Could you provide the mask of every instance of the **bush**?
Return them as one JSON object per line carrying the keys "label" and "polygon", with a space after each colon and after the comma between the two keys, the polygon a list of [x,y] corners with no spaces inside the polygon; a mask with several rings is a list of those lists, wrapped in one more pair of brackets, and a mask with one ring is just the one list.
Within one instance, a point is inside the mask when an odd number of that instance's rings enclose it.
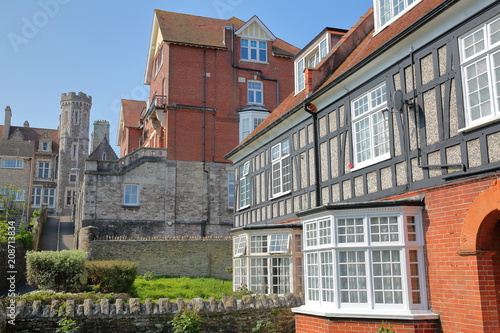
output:
{"label": "bush", "polygon": [[174,328],[174,333],[197,333],[202,332],[202,323],[201,319],[199,315],[196,311],[192,310],[184,310],[184,311],[174,316],[173,321],[172,319],[172,324]]}
{"label": "bush", "polygon": [[85,263],[87,256],[86,252],[78,250],[64,250],[62,251],[43,251],[37,252],[29,251],[26,256],[27,262],[27,275],[28,285],[36,286],[40,289],[48,289],[58,291],[66,291],[70,292],[79,291],[85,287],[87,280],[87,272],[85,268]]}
{"label": "bush", "polygon": [[97,285],[101,292],[124,292],[129,290],[135,280],[137,273],[137,264],[129,261],[90,261],[85,264],[89,275],[88,276],[89,284]]}

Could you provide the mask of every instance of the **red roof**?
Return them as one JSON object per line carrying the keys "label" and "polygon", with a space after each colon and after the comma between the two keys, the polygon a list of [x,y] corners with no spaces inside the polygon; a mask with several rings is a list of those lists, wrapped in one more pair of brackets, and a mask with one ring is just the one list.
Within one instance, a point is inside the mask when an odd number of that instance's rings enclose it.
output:
{"label": "red roof", "polygon": [[[315,91],[323,88],[344,74],[383,47],[391,40],[410,27],[425,15],[446,0],[423,0],[394,23],[390,25],[378,33],[374,35],[374,27],[373,22],[374,18],[373,7],[363,16],[358,21],[341,39],[334,50],[329,53],[328,59],[322,60],[319,71],[327,71],[324,79],[318,86],[314,87]],[[248,136],[229,155],[239,150],[260,133],[266,130],[276,123],[276,121],[298,107],[307,97],[304,90],[297,95],[291,94]],[[363,38],[359,39],[360,36],[364,36]]]}
{"label": "red roof", "polygon": [[122,110],[124,123],[124,127],[131,127],[135,128],[139,127],[139,123],[141,116],[141,112],[146,106],[146,102],[142,101],[122,99],[121,101],[122,105]]}
{"label": "red roof", "polygon": [[168,42],[209,46],[220,48],[226,48],[223,42],[223,30],[225,26],[233,26],[237,29],[246,23],[236,18],[225,20],[198,16],[157,10],[155,12],[163,38]]}
{"label": "red roof", "polygon": [[[234,27],[236,30],[243,26],[246,22],[234,17],[227,20],[204,17],[165,11],[155,10],[155,12],[162,35],[165,41],[173,43],[207,46],[219,48],[226,48],[224,41],[224,31],[225,27]],[[280,39],[276,39],[273,43],[272,50],[274,54],[284,56],[292,57],[300,50],[296,47]]]}

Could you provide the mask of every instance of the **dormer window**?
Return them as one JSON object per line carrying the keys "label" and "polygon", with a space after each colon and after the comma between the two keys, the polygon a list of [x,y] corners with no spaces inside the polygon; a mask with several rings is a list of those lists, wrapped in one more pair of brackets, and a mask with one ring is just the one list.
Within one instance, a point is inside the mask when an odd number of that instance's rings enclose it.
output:
{"label": "dormer window", "polygon": [[48,151],[49,149],[49,143],[47,142],[42,142],[42,151]]}
{"label": "dormer window", "polygon": [[422,0],[375,0],[374,2],[376,21],[375,19],[376,29],[376,33],[393,22]]}
{"label": "dormer window", "polygon": [[241,60],[253,61],[262,62],[267,62],[267,43],[264,41],[260,41],[248,39],[241,39]]}
{"label": "dormer window", "polygon": [[295,65],[295,79],[296,86],[295,88],[297,94],[305,88],[305,76],[304,72],[305,68],[315,68],[322,59],[327,55],[328,51],[328,42],[327,38],[323,38],[320,42],[318,42],[311,47],[307,48],[305,52],[296,60]]}

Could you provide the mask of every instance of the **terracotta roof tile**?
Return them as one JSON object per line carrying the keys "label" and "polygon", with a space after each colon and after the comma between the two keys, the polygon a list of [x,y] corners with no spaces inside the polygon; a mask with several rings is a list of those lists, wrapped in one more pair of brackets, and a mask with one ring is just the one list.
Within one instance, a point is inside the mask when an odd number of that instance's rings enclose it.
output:
{"label": "terracotta roof tile", "polygon": [[[10,126],[9,136],[13,134],[17,130],[19,130],[23,136],[25,141],[30,141],[34,143],[37,143],[41,136],[46,132],[51,138],[53,142],[52,151],[58,151],[59,147],[59,131],[54,129],[49,129],[26,127],[14,126]],[[4,129],[4,125],[0,125],[0,137],[3,137]],[[5,144],[6,142],[2,143]]]}
{"label": "terracotta roof tile", "polygon": [[226,20],[196,16],[186,14],[176,13],[158,10],[155,11],[163,38],[169,42],[217,47],[222,48],[226,47],[223,42],[223,30],[225,26],[230,26],[234,25],[237,30],[241,26],[246,23],[236,18]]}
{"label": "terracotta roof tile", "polygon": [[124,123],[124,127],[135,127],[133,128],[139,127],[139,123],[141,116],[142,111],[146,106],[146,102],[142,101],[122,99],[121,104],[122,102],[122,108]]}

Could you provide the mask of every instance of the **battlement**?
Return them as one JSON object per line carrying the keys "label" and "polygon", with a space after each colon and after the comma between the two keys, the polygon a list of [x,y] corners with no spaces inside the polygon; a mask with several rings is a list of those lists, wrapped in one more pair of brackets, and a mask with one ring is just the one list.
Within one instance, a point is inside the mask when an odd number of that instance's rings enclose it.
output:
{"label": "battlement", "polygon": [[96,125],[108,125],[109,127],[109,122],[106,120],[95,120],[93,124]]}
{"label": "battlement", "polygon": [[61,102],[76,101],[84,102],[87,103],[91,104],[92,102],[92,97],[80,91],[77,95],[75,92],[70,92],[68,93],[62,93],[61,96]]}

